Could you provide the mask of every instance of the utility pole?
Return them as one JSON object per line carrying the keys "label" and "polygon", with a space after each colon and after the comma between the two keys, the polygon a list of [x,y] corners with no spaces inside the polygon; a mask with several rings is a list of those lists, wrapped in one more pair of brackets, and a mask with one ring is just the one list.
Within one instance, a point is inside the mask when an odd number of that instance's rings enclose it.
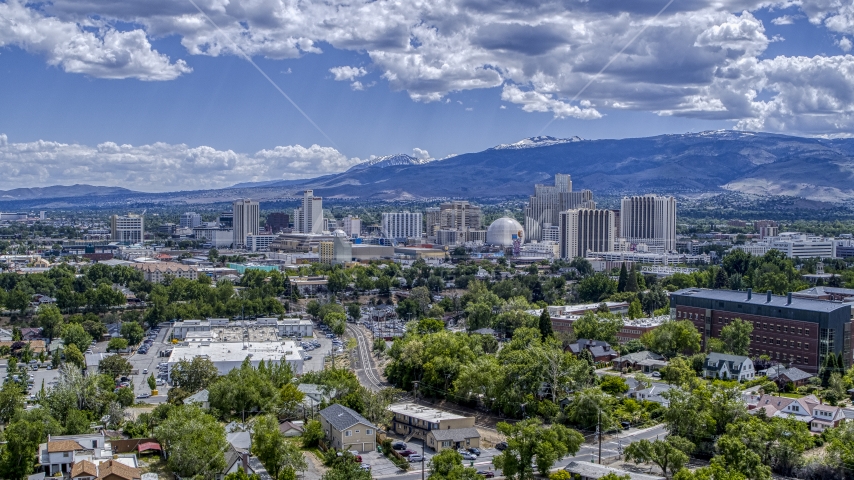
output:
{"label": "utility pole", "polygon": [[[423,480],[425,475],[424,466],[424,459],[426,447],[426,439],[424,435],[421,436],[422,442],[421,467],[422,479]],[[415,397],[415,404],[418,405],[418,391],[419,381],[413,381]]]}
{"label": "utility pole", "polygon": [[601,419],[601,410],[599,410],[597,418],[597,426],[598,448],[598,462],[601,466],[602,443]]}

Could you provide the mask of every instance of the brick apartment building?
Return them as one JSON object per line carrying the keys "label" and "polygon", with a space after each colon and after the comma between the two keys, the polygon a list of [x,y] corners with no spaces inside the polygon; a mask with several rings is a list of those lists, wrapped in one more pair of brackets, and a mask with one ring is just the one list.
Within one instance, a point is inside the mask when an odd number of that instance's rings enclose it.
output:
{"label": "brick apartment building", "polygon": [[753,323],[754,329],[751,336],[750,353],[753,358],[766,354],[774,361],[785,362],[807,372],[817,373],[827,353],[842,354],[847,364],[851,366],[851,304],[799,298],[790,295],[755,294],[749,289],[745,291],[715,290],[691,288],[677,291],[670,295],[671,318],[678,320],[691,320],[700,332],[704,348],[709,338],[718,338],[723,327],[737,318]]}

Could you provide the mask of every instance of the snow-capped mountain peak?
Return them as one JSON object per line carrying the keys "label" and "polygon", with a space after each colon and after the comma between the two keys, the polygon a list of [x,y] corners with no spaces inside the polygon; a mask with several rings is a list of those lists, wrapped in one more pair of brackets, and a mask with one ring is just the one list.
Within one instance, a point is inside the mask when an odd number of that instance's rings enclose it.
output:
{"label": "snow-capped mountain peak", "polygon": [[514,143],[506,144],[501,144],[492,148],[491,150],[520,149],[541,147],[567,143],[571,143],[583,141],[583,139],[577,136],[574,136],[570,138],[559,138],[548,136],[536,136],[524,139]]}
{"label": "snow-capped mountain peak", "polygon": [[420,165],[427,164],[430,160],[424,159],[420,159],[404,154],[394,154],[391,155],[376,157],[356,165],[350,168],[349,171],[360,170],[370,168],[383,168],[395,166]]}

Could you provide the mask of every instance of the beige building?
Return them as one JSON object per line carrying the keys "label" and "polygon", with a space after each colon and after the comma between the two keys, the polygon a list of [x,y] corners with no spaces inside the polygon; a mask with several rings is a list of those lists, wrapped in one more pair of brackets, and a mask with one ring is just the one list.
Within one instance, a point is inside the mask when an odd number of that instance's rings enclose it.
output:
{"label": "beige building", "polygon": [[392,430],[396,433],[406,437],[424,439],[429,447],[437,451],[449,448],[468,448],[480,446],[480,435],[474,427],[475,419],[436,409],[410,403],[399,403],[387,407],[393,413]]}
{"label": "beige building", "polygon": [[376,433],[377,427],[353,410],[338,404],[333,404],[319,412],[322,428],[329,447],[338,450],[355,450],[359,452],[369,452],[376,449]]}
{"label": "beige building", "polygon": [[184,278],[194,280],[198,278],[198,271],[196,267],[172,262],[160,262],[156,263],[136,263],[131,266],[143,271],[144,279],[153,283],[161,283],[169,276],[176,278]]}

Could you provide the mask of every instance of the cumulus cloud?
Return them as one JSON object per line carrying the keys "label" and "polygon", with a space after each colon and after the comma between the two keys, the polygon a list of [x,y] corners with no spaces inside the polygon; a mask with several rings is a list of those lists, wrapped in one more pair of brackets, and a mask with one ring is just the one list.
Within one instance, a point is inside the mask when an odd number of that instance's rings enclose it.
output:
{"label": "cumulus cloud", "polygon": [[86,74],[96,77],[115,79],[135,78],[148,81],[171,80],[192,70],[182,59],[172,63],[169,57],[154,50],[143,30],[120,31],[105,25],[98,25],[99,29],[87,28],[75,22],[65,22],[45,15],[25,5],[19,0],[11,0],[0,4],[0,46],[13,45],[35,54],[43,55],[49,64],[63,68],[66,72]]}
{"label": "cumulus cloud", "polygon": [[430,161],[434,159],[429,153],[428,151],[420,148],[415,147],[417,148],[413,148],[413,157],[417,158],[417,159],[426,161]]}
{"label": "cumulus cloud", "polygon": [[[0,6],[0,45],[18,45],[67,70],[114,78],[169,79],[190,71],[181,60],[174,62],[152,49],[147,38],[176,36],[190,55],[238,55],[232,40],[247,54],[279,59],[323,53],[319,45],[366,54],[372,64],[363,67],[343,66],[329,69],[336,81],[347,81],[355,91],[371,86],[363,81],[368,69],[376,71],[391,89],[405,91],[415,102],[445,101],[451,92],[500,87],[501,98],[529,112],[549,112],[558,118],[598,119],[606,109],[628,109],[691,117],[730,120],[742,128],[789,129],[793,133],[827,134],[822,128],[854,130],[848,119],[854,103],[845,84],[829,80],[848,77],[846,56],[762,58],[770,42],[762,22],[752,13],[764,7],[793,9],[771,21],[774,25],[787,25],[803,15],[813,24],[842,36],[837,45],[845,52],[854,33],[854,6],[850,0],[718,0],[679,0],[656,18],[663,2],[657,0],[601,1],[438,0],[433,2],[400,2],[392,0],[337,0],[310,2],[197,0],[201,8],[217,23],[231,40],[227,39],[187,2],[117,2],[113,0],[56,0],[43,4],[25,4],[12,0]],[[812,80],[814,71],[825,75],[816,86],[785,77],[775,64],[797,64],[797,72]],[[826,101],[811,99],[810,94],[828,95]],[[584,88],[578,102],[569,102]],[[600,76],[599,72],[613,57],[613,61]],[[820,109],[833,104],[835,110]]]}
{"label": "cumulus cloud", "polygon": [[849,38],[845,37],[842,37],[842,38],[836,41],[836,43],[840,48],[843,52],[847,52],[851,51],[852,47],[852,42]]}
{"label": "cumulus cloud", "polygon": [[124,186],[138,190],[167,191],[225,187],[242,182],[313,177],[345,170],[362,161],[358,158],[349,158],[331,147],[291,145],[261,150],[253,154],[240,153],[229,150],[218,150],[208,146],[189,147],[183,144],[156,143],[138,146],[106,142],[93,146],[46,141],[23,143],[9,143],[6,135],[0,135],[0,171],[5,172],[0,178],[0,189],[16,188],[22,185],[37,186],[79,183]]}
{"label": "cumulus cloud", "polygon": [[352,81],[357,78],[366,75],[367,71],[362,67],[340,66],[329,69],[329,71],[333,74],[336,81]]}

